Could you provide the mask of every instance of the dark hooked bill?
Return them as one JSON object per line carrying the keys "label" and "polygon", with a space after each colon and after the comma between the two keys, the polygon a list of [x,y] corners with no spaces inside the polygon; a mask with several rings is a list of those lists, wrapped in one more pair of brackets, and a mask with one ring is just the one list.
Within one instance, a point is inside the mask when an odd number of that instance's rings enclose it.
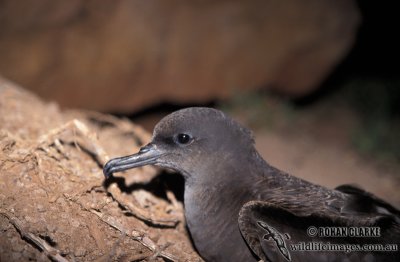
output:
{"label": "dark hooked bill", "polygon": [[124,171],[130,169],[147,165],[155,164],[157,160],[161,155],[161,152],[152,144],[148,144],[140,149],[138,153],[131,155],[118,158],[114,158],[107,162],[103,168],[103,172],[106,178],[110,177],[114,173]]}

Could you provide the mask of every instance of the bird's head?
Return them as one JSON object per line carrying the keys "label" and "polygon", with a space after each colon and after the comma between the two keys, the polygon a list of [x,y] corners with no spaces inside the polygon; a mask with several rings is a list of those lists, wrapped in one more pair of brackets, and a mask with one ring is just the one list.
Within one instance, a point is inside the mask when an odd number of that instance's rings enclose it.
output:
{"label": "bird's head", "polygon": [[104,167],[104,174],[107,177],[114,173],[137,167],[148,165],[154,165],[172,169],[182,174],[186,180],[193,179],[193,176],[204,176],[203,173],[210,173],[210,168],[218,168],[222,163],[228,165],[239,162],[247,155],[254,150],[253,146],[254,142],[250,131],[242,126],[219,110],[208,108],[194,107],[180,110],[173,113],[165,117],[156,125],[151,142],[140,149],[138,153],[128,156],[112,159]]}

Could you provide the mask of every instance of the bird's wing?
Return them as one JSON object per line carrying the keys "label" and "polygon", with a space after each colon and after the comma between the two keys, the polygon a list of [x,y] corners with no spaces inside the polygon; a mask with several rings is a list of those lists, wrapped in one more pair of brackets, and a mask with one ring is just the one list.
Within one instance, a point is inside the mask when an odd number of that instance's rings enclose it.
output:
{"label": "bird's wing", "polygon": [[[308,205],[294,205],[283,199],[271,199],[267,201],[250,201],[243,206],[239,215],[239,228],[244,238],[255,254],[265,261],[390,261],[398,261],[399,252],[346,252],[352,243],[360,245],[375,243],[400,245],[400,226],[391,215],[371,215],[354,213],[350,216],[345,216],[323,207]],[[321,237],[318,231],[322,228],[347,228],[351,227],[364,227],[379,228],[381,237],[372,238],[338,237]],[[309,249],[323,248],[339,248],[343,251],[295,251],[296,248]],[[341,235],[345,232],[335,232]],[[339,244],[334,247],[330,244]],[[314,203],[311,198],[309,203]],[[314,242],[318,246],[312,246]]]}
{"label": "bird's wing", "polygon": [[400,223],[400,211],[385,201],[377,197],[371,193],[364,190],[355,185],[344,184],[346,185],[337,186],[336,190],[346,194],[347,195],[347,199],[341,210],[342,213],[347,213],[351,214],[358,213],[373,213],[380,214],[391,215],[396,218],[398,223]]}

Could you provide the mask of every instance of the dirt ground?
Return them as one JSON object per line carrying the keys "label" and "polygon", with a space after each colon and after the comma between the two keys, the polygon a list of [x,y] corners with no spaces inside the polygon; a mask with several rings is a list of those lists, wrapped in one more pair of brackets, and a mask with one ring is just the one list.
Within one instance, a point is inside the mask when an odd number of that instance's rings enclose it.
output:
{"label": "dirt ground", "polygon": [[102,172],[102,166],[109,158],[128,154],[136,151],[150,139],[149,134],[129,121],[91,112],[75,111],[61,111],[56,104],[46,104],[27,92],[8,82],[0,80],[0,261],[196,261],[201,260],[193,249],[185,227],[182,202],[178,201],[166,183],[157,178],[159,171],[151,167],[147,167],[130,172],[105,182]]}

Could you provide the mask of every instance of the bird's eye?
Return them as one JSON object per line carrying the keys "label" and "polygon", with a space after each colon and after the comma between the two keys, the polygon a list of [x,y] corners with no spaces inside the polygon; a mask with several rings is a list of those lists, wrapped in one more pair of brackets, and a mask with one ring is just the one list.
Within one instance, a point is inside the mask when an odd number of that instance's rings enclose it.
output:
{"label": "bird's eye", "polygon": [[192,141],[192,137],[191,136],[187,134],[181,133],[182,134],[178,134],[176,138],[177,143],[182,144],[188,144]]}

